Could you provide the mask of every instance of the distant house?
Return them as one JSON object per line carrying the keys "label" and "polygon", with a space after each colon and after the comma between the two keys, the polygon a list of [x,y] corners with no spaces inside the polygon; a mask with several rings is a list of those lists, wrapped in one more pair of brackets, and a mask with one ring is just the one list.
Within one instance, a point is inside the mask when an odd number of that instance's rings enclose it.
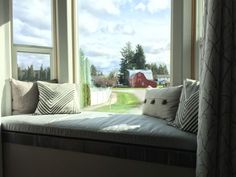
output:
{"label": "distant house", "polygon": [[128,70],[129,74],[129,83],[131,87],[145,88],[149,87],[149,86],[154,88],[157,87],[157,83],[154,80],[153,75],[151,70]]}

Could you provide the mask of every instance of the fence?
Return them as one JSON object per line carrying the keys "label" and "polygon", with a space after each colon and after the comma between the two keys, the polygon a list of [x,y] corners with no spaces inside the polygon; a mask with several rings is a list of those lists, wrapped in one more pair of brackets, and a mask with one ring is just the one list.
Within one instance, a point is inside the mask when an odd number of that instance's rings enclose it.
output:
{"label": "fence", "polygon": [[91,106],[107,103],[111,97],[112,91],[112,89],[110,88],[92,88],[90,89],[91,97]]}

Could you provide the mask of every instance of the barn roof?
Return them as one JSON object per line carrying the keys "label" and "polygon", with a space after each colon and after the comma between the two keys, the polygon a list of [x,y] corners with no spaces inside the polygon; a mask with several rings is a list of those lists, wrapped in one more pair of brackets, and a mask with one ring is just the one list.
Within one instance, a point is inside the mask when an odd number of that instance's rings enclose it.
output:
{"label": "barn roof", "polygon": [[129,77],[133,77],[135,74],[139,73],[139,72],[144,74],[147,80],[153,80],[153,75],[151,70],[128,70],[129,74]]}

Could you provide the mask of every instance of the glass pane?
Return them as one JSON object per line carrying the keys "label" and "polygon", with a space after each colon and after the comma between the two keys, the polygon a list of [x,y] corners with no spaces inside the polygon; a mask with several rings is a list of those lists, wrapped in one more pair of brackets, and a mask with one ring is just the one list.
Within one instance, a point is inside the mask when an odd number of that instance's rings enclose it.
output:
{"label": "glass pane", "polygon": [[[95,106],[94,108],[90,107],[89,110],[113,112],[121,112],[136,113],[141,111],[140,107],[144,99],[145,93],[145,88],[150,87],[165,87],[169,85],[170,81],[169,70],[170,72],[170,56],[171,12],[171,0],[104,0],[100,1],[90,0],[79,0],[78,14],[80,54],[81,80],[84,86],[83,92],[85,96],[82,98],[83,106]],[[88,92],[88,86],[90,89]]]}
{"label": "glass pane", "polygon": [[51,0],[13,0],[13,40],[14,44],[34,45],[39,46],[46,46],[51,47],[52,45],[52,19]]}
{"label": "glass pane", "polygon": [[18,75],[18,79],[24,81],[32,81],[41,80],[45,81],[50,80],[50,55],[48,54],[42,54],[30,53],[18,52],[17,55],[17,61]]}

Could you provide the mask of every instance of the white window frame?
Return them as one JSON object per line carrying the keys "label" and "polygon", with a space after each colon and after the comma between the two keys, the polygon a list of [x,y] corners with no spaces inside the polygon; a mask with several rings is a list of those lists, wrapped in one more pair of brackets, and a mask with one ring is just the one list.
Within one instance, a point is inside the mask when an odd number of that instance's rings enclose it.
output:
{"label": "white window frame", "polygon": [[[41,54],[46,54],[50,56],[50,78],[53,79],[57,78],[57,67],[56,54],[57,56],[56,47],[57,47],[56,43],[57,39],[56,26],[56,9],[55,4],[56,4],[54,0],[51,0],[51,16],[52,18],[51,23],[52,47],[42,46],[33,45],[21,44],[14,44],[13,37],[13,30],[14,26],[12,22],[12,24],[11,28],[12,40],[12,77],[16,79],[18,79],[17,59],[17,53],[20,52],[24,53]],[[13,6],[11,6],[11,16],[13,22],[13,20]],[[11,4],[13,4],[12,1],[14,0],[11,0]]]}

